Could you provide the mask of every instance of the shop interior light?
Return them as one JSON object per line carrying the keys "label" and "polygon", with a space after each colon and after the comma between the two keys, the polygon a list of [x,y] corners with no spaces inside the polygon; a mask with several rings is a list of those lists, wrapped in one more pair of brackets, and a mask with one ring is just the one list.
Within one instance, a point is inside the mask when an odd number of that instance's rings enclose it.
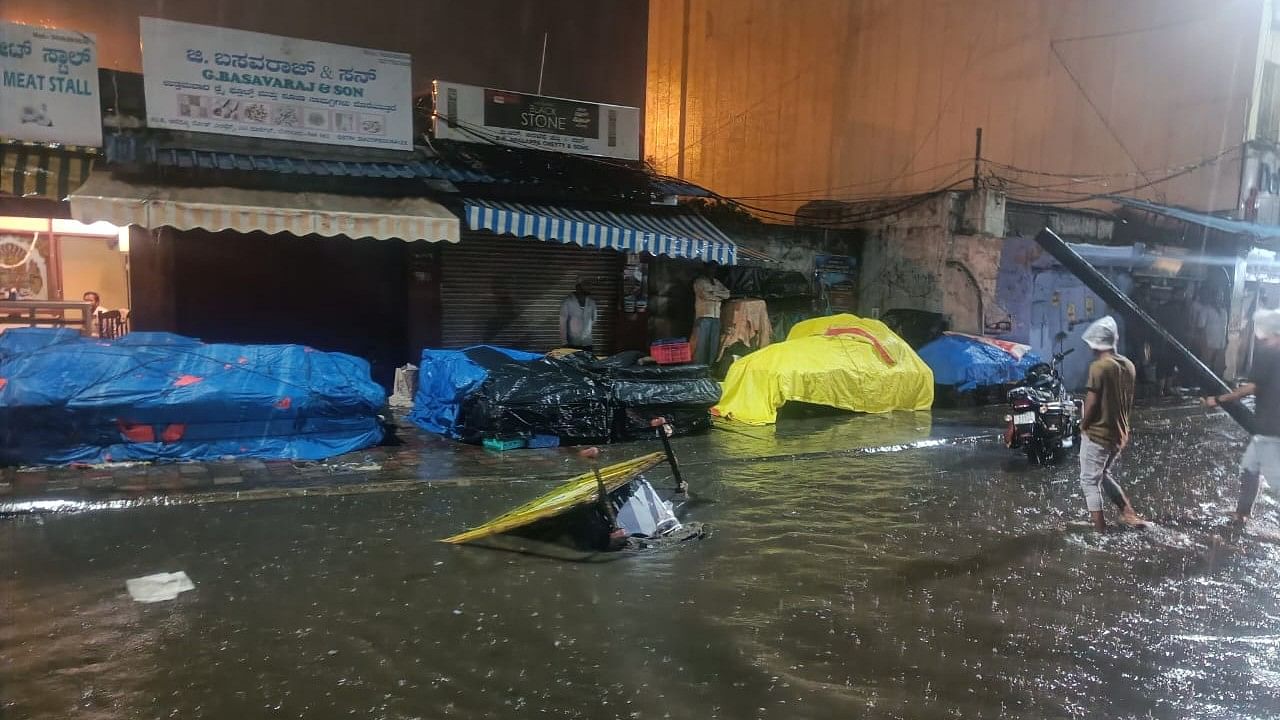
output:
{"label": "shop interior light", "polygon": [[0,233],[53,233],[57,234],[107,238],[115,239],[120,252],[129,252],[129,226],[116,226],[110,222],[102,221],[86,224],[75,220],[39,218],[12,216],[0,216]]}
{"label": "shop interior light", "polygon": [[50,231],[50,220],[46,218],[18,217],[13,216],[0,216],[0,232],[12,232],[31,233],[35,232],[46,233]]}

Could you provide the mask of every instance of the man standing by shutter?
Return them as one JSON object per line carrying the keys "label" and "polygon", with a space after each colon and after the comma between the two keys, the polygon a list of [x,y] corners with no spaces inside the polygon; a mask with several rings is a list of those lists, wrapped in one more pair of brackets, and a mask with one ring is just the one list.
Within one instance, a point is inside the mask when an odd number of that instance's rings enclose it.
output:
{"label": "man standing by shutter", "polygon": [[562,346],[590,352],[594,350],[594,323],[597,317],[597,304],[583,280],[579,279],[575,286],[575,290],[562,301],[560,316],[560,337]]}
{"label": "man standing by shutter", "polygon": [[1106,529],[1103,511],[1104,495],[1120,509],[1122,524],[1140,528],[1144,523],[1113,476],[1115,465],[1130,439],[1130,418],[1134,397],[1136,378],[1135,368],[1129,360],[1115,352],[1118,342],[1118,329],[1114,319],[1108,316],[1093,323],[1083,334],[1082,339],[1093,350],[1095,358],[1089,369],[1088,384],[1081,425],[1080,480],[1093,526],[1101,533]]}
{"label": "man standing by shutter", "polygon": [[708,265],[693,284],[695,299],[695,321],[691,337],[694,363],[709,366],[716,360],[720,337],[720,319],[722,302],[730,297],[730,291],[714,277]]}

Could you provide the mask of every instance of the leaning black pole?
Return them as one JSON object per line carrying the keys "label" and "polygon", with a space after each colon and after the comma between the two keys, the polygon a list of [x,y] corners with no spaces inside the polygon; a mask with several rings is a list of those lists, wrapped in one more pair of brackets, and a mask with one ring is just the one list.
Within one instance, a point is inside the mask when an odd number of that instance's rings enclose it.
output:
{"label": "leaning black pole", "polygon": [[[1159,337],[1177,354],[1181,366],[1189,369],[1196,377],[1202,387],[1216,389],[1219,395],[1230,392],[1231,388],[1172,335],[1125,295],[1107,278],[1095,269],[1054,232],[1046,227],[1036,237],[1037,243],[1111,307],[1124,316],[1126,320],[1140,324]],[[1238,401],[1221,407],[1247,431],[1252,433],[1254,414]]]}

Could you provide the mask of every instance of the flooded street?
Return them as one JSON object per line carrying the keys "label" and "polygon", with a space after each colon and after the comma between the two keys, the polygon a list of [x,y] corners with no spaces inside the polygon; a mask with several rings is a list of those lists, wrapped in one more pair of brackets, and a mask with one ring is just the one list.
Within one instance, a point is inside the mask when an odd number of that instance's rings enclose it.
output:
{"label": "flooded street", "polygon": [[[671,551],[620,558],[558,558],[433,542],[545,491],[539,483],[430,488],[410,492],[12,518],[0,522],[3,612],[0,628],[0,690],[5,718],[417,718],[545,717],[560,718],[1266,718],[1280,714],[1280,562],[1273,501],[1265,494],[1256,527],[1242,537],[1228,528],[1223,514],[1235,505],[1235,465],[1244,440],[1227,421],[1189,412],[1139,415],[1135,446],[1120,475],[1139,510],[1159,524],[1146,532],[1088,533],[1073,458],[1057,469],[1037,469],[993,442],[962,443],[881,453],[688,462],[695,497],[688,516],[714,526],[712,537]],[[197,587],[170,602],[135,604],[123,590],[128,577],[184,570]],[[721,442],[751,442],[721,429]]]}

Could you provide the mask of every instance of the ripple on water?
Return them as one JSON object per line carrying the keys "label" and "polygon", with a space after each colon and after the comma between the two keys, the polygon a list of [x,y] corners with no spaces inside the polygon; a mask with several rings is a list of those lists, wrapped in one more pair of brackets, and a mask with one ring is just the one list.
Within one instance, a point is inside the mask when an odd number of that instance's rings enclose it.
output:
{"label": "ripple on water", "polygon": [[[1267,505],[1258,530],[1241,537],[1220,520],[1233,501],[1237,437],[1228,442],[1181,419],[1140,432],[1120,474],[1139,509],[1157,519],[1158,529],[1096,536],[1086,529],[1073,461],[1054,468],[1030,468],[1015,455],[989,444],[915,448],[904,452],[696,466],[694,512],[716,528],[712,538],[665,553],[600,563],[443,545],[433,540],[540,493],[546,485],[430,489],[411,493],[201,507],[149,508],[0,525],[5,613],[0,622],[0,684],[13,717],[257,717],[264,716],[474,717],[504,715],[598,718],[1053,717],[1272,718],[1280,696],[1279,547],[1271,541],[1275,505]],[[187,571],[198,587],[168,605],[138,606],[123,594],[123,580],[163,569]]]}

